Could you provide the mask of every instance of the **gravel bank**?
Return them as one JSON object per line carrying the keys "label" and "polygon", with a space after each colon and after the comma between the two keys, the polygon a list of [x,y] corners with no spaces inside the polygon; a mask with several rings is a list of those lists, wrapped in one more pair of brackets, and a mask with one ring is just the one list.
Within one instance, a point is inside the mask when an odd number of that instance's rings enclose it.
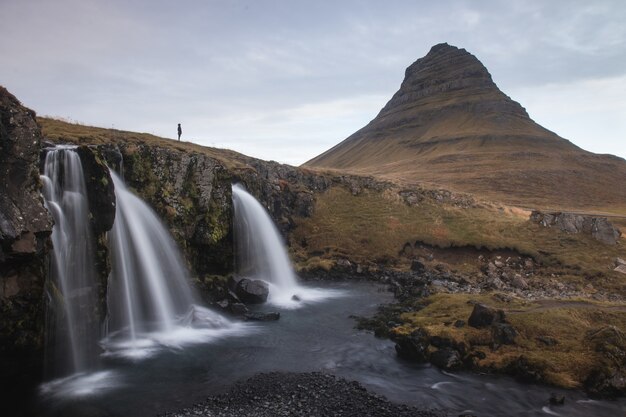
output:
{"label": "gravel bank", "polygon": [[323,373],[291,373],[273,372],[259,374],[245,381],[237,383],[225,394],[208,398],[205,402],[177,412],[164,414],[169,417],[235,417],[244,416],[255,417],[296,416],[347,416],[364,417],[368,416],[385,417],[441,417],[447,415],[441,412],[419,410],[413,407],[391,403],[386,398],[369,392],[357,382],[347,380]]}

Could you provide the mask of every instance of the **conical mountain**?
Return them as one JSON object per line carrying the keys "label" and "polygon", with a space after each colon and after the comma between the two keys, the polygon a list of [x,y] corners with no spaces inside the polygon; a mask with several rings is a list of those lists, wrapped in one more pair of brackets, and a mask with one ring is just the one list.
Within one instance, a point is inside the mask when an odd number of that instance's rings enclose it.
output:
{"label": "conical mountain", "polygon": [[488,71],[476,57],[466,51],[444,43],[432,47],[428,54],[408,67],[400,88],[375,118],[367,125],[334,147],[304,164],[305,166],[343,170],[354,173],[379,176],[407,183],[416,183],[476,194],[481,197],[523,206],[546,208],[607,210],[617,212],[626,211],[626,161],[615,156],[594,154],[583,150],[534,122],[522,106],[499,90]]}

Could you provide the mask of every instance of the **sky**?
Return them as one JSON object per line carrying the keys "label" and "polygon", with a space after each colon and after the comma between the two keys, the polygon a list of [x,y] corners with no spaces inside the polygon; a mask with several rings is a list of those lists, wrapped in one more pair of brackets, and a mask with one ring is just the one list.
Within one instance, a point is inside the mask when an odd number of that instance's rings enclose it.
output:
{"label": "sky", "polygon": [[226,148],[263,159],[298,165],[332,147],[371,121],[399,87],[407,67],[438,43],[445,42],[472,52],[488,69],[499,88],[523,106],[535,121],[588,151],[626,156],[626,1],[543,0],[478,1],[256,0],[132,0],[0,0],[0,83],[40,115],[56,117],[88,125],[150,133],[175,139],[177,122],[183,125],[183,140],[214,147]]}

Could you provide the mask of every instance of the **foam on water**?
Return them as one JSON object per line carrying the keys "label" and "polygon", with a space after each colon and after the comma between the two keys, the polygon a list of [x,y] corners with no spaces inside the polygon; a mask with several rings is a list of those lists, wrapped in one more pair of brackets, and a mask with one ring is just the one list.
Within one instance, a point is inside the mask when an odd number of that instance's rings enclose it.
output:
{"label": "foam on water", "polygon": [[119,388],[123,387],[123,383],[115,372],[111,371],[101,371],[92,373],[79,373],[66,377],[53,380],[43,384],[40,387],[40,394],[44,396],[64,398],[71,397],[81,397],[95,395],[115,388]]}
{"label": "foam on water", "polygon": [[134,361],[138,361],[149,358],[164,350],[179,350],[187,346],[195,344],[208,343],[227,337],[247,335],[257,328],[249,323],[233,322],[211,310],[194,304],[187,314],[176,323],[164,330],[159,326],[153,331],[135,333],[133,338],[128,338],[128,332],[124,330],[112,333],[100,342],[105,351],[104,356],[124,359]]}

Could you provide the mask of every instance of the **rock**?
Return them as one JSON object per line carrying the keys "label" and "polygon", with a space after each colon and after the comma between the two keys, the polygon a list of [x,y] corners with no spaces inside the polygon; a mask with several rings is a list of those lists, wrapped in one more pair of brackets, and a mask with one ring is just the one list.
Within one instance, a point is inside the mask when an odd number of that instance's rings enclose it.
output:
{"label": "rock", "polygon": [[395,348],[398,355],[403,358],[413,360],[419,362],[424,362],[428,360],[428,347],[430,344],[430,339],[428,335],[422,328],[415,330],[409,335],[397,337],[395,339],[396,343]]}
{"label": "rock", "polygon": [[423,272],[425,269],[425,265],[421,262],[418,260],[414,259],[411,263],[411,270],[415,272]]}
{"label": "rock", "polygon": [[535,339],[547,346],[554,346],[558,344],[558,341],[555,339],[549,336],[540,336]]}
{"label": "rock", "polygon": [[249,312],[244,314],[245,321],[274,321],[279,320],[280,316],[280,312],[269,312],[265,313],[261,312]]}
{"label": "rock", "polygon": [[473,327],[478,328],[488,327],[493,323],[504,322],[505,318],[504,312],[501,310],[497,310],[480,303],[475,304],[472,312],[468,320],[468,324]]}
{"label": "rock", "polygon": [[561,395],[558,395],[554,393],[551,393],[549,400],[550,405],[564,405],[565,401],[565,396]]}
{"label": "rock", "polygon": [[614,398],[626,395],[626,372],[622,369],[614,369],[605,366],[592,370],[584,382],[585,390],[592,394],[601,396]]}
{"label": "rock", "polygon": [[452,370],[462,368],[462,364],[459,352],[453,349],[449,348],[441,348],[434,352],[430,356],[430,362],[434,365],[441,369],[448,370]]}
{"label": "rock", "polygon": [[301,299],[298,295],[294,294],[291,298],[291,300],[295,301],[299,301],[297,302],[301,301]]}
{"label": "rock", "polygon": [[41,133],[33,111],[25,107],[4,88],[0,87],[0,367],[0,388],[3,398],[23,398],[23,393],[33,388],[40,380],[42,374],[44,327],[45,318],[44,287],[50,262],[52,219],[45,207],[41,193],[40,169]]}
{"label": "rock", "polygon": [[522,289],[526,289],[528,288],[528,284],[526,280],[519,274],[515,273],[511,281],[511,285],[515,288]]}
{"label": "rock", "polygon": [[252,280],[245,278],[239,281],[235,289],[236,294],[244,303],[255,304],[265,303],[269,294],[269,285],[265,281],[259,280]]}
{"label": "rock", "polygon": [[87,195],[92,227],[95,235],[108,231],[112,228],[115,217],[116,209],[116,200],[114,186],[110,174],[109,169],[96,153],[91,148],[84,146],[79,146],[76,151],[80,158],[87,187]]}
{"label": "rock", "polygon": [[351,263],[349,260],[341,258],[336,261],[336,265],[339,267],[345,268],[349,268],[351,267]]}
{"label": "rock", "polygon": [[515,344],[515,337],[517,336],[517,332],[515,330],[509,323],[505,323],[496,322],[492,324],[491,333],[493,341],[496,346],[503,345],[510,345]]}
{"label": "rock", "polygon": [[508,374],[527,382],[532,382],[536,383],[544,380],[543,372],[532,362],[531,362],[526,356],[522,355],[517,358],[509,363],[503,370]]}
{"label": "rock", "polygon": [[617,266],[622,265],[626,266],[626,261],[621,258],[617,257],[615,261],[615,263]]}
{"label": "rock", "polygon": [[610,245],[615,245],[619,240],[621,236],[621,231],[617,228],[612,225],[606,218],[594,218],[592,225],[592,237],[597,240],[603,243]]}
{"label": "rock", "polygon": [[626,274],[626,265],[623,265],[621,264],[614,268],[614,271],[624,274]]}
{"label": "rock", "polygon": [[493,265],[498,268],[502,268],[506,265],[502,262],[503,261],[497,260],[493,262]]}
{"label": "rock", "polygon": [[618,242],[621,235],[621,231],[610,223],[605,217],[596,217],[579,215],[571,213],[556,213],[550,214],[537,211],[533,211],[530,216],[530,220],[545,227],[555,226],[560,230],[570,233],[584,233],[589,234],[595,239],[605,244],[614,245]]}
{"label": "rock", "polygon": [[229,307],[229,310],[233,315],[238,316],[243,316],[248,313],[248,308],[242,303],[231,303]]}
{"label": "rock", "polygon": [[463,320],[457,320],[454,322],[454,326],[457,328],[461,328],[465,326],[466,322]]}

